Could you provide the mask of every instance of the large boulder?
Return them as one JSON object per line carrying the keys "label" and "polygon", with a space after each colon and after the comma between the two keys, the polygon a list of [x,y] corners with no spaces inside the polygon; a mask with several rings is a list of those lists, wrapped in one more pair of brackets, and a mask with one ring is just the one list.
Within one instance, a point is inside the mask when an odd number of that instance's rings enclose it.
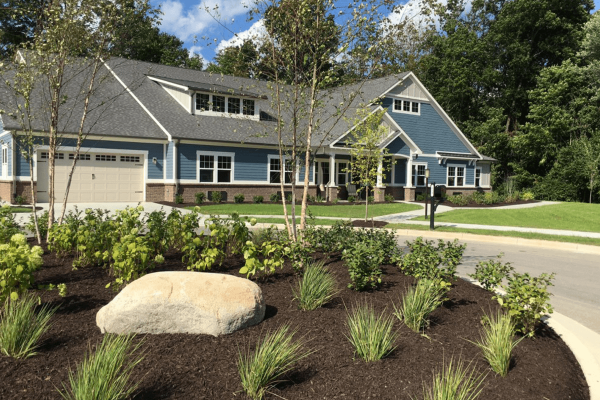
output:
{"label": "large boulder", "polygon": [[103,333],[150,333],[154,334],[167,333],[182,333],[205,334],[216,336],[228,334],[240,329],[260,323],[265,316],[265,305],[261,290],[257,285],[247,279],[224,274],[193,272],[159,272],[146,275],[128,285],[108,304],[97,313],[96,322]]}

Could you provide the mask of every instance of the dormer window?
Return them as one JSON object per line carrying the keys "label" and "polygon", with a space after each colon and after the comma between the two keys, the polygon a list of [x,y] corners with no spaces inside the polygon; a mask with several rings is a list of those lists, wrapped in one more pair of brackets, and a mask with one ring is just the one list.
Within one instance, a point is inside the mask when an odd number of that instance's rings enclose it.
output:
{"label": "dormer window", "polygon": [[394,99],[393,110],[395,112],[418,114],[420,113],[420,103],[417,101],[402,100],[398,99]]}
{"label": "dormer window", "polygon": [[232,97],[213,94],[196,93],[196,111],[210,114],[212,113],[229,114],[249,116],[254,117],[256,114],[255,100],[248,99],[244,99],[237,97]]}

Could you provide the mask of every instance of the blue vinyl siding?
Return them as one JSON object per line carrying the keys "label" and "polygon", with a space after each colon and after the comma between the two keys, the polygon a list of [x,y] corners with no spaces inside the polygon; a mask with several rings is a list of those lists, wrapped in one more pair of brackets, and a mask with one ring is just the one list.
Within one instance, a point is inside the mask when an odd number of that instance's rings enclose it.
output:
{"label": "blue vinyl siding", "polygon": [[167,143],[166,148],[166,157],[165,164],[166,162],[165,170],[166,172],[165,179],[174,179],[173,174],[173,164],[174,146],[174,142],[171,141]]}
{"label": "blue vinyl siding", "polygon": [[387,107],[389,114],[425,154],[433,154],[437,151],[468,153],[470,152],[448,125],[431,105],[426,103],[420,103],[421,111],[420,115],[414,114],[393,112],[393,101],[389,98],[385,98],[383,102],[383,107]]}
{"label": "blue vinyl siding", "polygon": [[180,144],[178,162],[179,179],[197,180],[197,158],[196,151],[230,152],[235,154],[234,159],[234,180],[239,182],[248,181],[263,181],[268,184],[268,156],[278,154],[277,149],[264,149],[218,146],[214,146],[187,144]]}
{"label": "blue vinyl siding", "polygon": [[410,149],[408,145],[400,138],[398,137],[390,143],[387,147],[388,150],[390,154],[400,154],[408,156],[410,155]]}
{"label": "blue vinyl siding", "polygon": [[7,168],[8,176],[2,176],[2,172],[3,168],[1,167],[4,160],[2,160],[2,152],[0,152],[0,176],[4,179],[8,178],[8,177],[12,176],[12,157],[13,139],[11,134],[7,134],[0,136],[0,149],[4,145],[8,145],[8,164]]}
{"label": "blue vinyl siding", "polygon": [[395,184],[404,185],[406,184],[406,163],[407,161],[403,159],[397,159],[395,164],[394,167],[394,182]]}
{"label": "blue vinyl siding", "polygon": [[[103,151],[118,150],[129,150],[148,151],[148,155],[146,177],[149,179],[163,179],[164,157],[163,144],[159,143],[143,143],[125,142],[109,141],[94,139],[87,139],[82,142],[82,147],[87,148],[98,149],[99,152]],[[24,157],[23,158],[17,150],[17,156],[16,175],[26,177],[30,176],[28,164]],[[76,139],[66,139],[62,138],[60,145],[66,147],[72,147],[76,146]],[[158,162],[155,164],[151,161],[155,156]],[[43,138],[41,143],[47,143],[47,138]],[[59,146],[58,151],[61,151]]]}

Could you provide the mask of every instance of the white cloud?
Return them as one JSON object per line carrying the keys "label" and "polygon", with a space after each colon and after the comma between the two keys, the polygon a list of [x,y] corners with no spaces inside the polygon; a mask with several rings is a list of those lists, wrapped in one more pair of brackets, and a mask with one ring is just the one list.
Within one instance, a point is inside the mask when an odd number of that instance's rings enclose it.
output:
{"label": "white cloud", "polygon": [[266,35],[266,31],[264,25],[264,21],[265,20],[261,19],[253,23],[251,27],[244,31],[240,32],[236,35],[231,38],[226,40],[222,40],[218,45],[216,49],[218,51],[231,46],[237,46],[242,45],[244,41],[249,39],[254,40],[258,38]]}
{"label": "white cloud", "polygon": [[206,60],[201,53],[201,50],[204,48],[201,46],[191,46],[188,50],[189,57],[192,57],[196,55],[198,56],[205,62]]}
{"label": "white cloud", "polygon": [[210,0],[202,2],[188,8],[184,8],[183,4],[177,0],[167,0],[162,3],[161,9],[163,13],[161,25],[160,29],[175,35],[182,40],[186,41],[190,39],[195,35],[203,33],[218,24],[213,17],[204,9],[207,8],[219,19],[226,21],[230,21],[235,17],[245,14],[248,11],[243,2],[236,0]]}

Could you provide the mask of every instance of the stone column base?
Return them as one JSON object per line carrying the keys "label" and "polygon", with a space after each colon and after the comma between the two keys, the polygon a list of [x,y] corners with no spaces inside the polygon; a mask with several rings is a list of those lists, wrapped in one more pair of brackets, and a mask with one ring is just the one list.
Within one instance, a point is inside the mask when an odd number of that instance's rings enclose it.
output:
{"label": "stone column base", "polygon": [[327,200],[330,201],[330,202],[335,200],[338,199],[338,194],[339,188],[336,186],[332,187],[327,187],[326,190],[327,196]]}
{"label": "stone column base", "polygon": [[385,200],[385,194],[386,188],[384,187],[377,187],[373,188],[374,197],[374,201],[377,202],[384,202]]}
{"label": "stone column base", "polygon": [[416,188],[404,188],[404,200],[407,201],[415,201],[416,197]]}

